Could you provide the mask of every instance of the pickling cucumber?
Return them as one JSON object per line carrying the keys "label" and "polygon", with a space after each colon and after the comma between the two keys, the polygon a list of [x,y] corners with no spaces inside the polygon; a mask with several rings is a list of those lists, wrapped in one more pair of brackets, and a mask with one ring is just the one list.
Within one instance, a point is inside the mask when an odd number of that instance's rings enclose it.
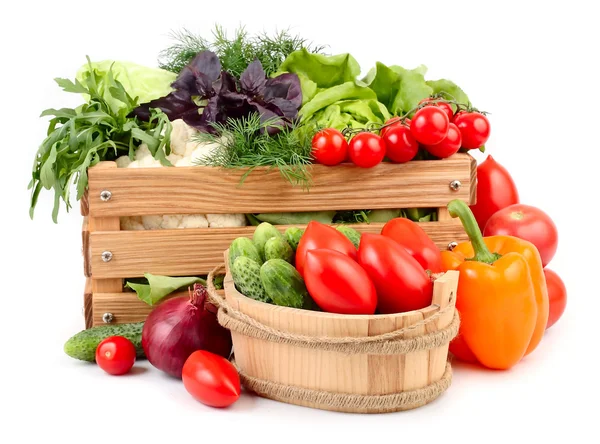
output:
{"label": "pickling cucumber", "polygon": [[357,248],[359,248],[360,241],[361,235],[359,232],[352,228],[348,226],[342,225],[336,227],[336,229],[346,236],[354,245]]}
{"label": "pickling cucumber", "polygon": [[84,330],[74,335],[65,343],[64,348],[65,353],[72,358],[84,361],[94,362],[96,350],[99,344],[105,339],[111,336],[122,336],[130,340],[134,345],[136,350],[137,358],[140,359],[145,357],[141,342],[143,322],[135,323],[107,325],[99,326]]}
{"label": "pickling cucumber", "polygon": [[305,231],[297,227],[290,227],[286,229],[285,234],[288,243],[294,252],[295,252],[297,248],[301,238],[304,232]]}
{"label": "pickling cucumber", "polygon": [[261,265],[254,260],[244,256],[239,256],[234,261],[231,270],[233,280],[238,290],[247,297],[263,302],[270,302],[270,298],[266,294],[265,289],[261,281],[260,272]]}
{"label": "pickling cucumber", "polygon": [[254,260],[260,265],[262,265],[263,261],[253,241],[246,237],[239,237],[234,240],[231,244],[229,248],[228,259],[230,269],[231,269],[236,258],[240,256],[244,256]]}
{"label": "pickling cucumber", "polygon": [[269,223],[263,222],[257,226],[254,232],[253,237],[253,241],[261,257],[264,261],[264,248],[267,241],[273,237],[283,237],[279,230]]}
{"label": "pickling cucumber", "polygon": [[294,252],[290,246],[287,242],[283,237],[273,237],[267,241],[264,248],[264,253],[265,261],[272,259],[282,259],[289,263],[293,263],[294,256]]}
{"label": "pickling cucumber", "polygon": [[263,264],[260,269],[260,277],[266,293],[273,302],[277,305],[295,308],[308,308],[312,300],[309,295],[302,277],[294,266],[282,259],[270,259]]}

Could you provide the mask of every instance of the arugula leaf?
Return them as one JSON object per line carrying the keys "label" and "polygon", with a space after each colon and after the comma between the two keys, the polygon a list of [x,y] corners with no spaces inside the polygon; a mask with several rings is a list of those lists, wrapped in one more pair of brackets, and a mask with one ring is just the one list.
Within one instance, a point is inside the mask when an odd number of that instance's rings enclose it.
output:
{"label": "arugula leaf", "polygon": [[172,277],[145,273],[144,276],[148,280],[148,284],[144,284],[131,282],[126,282],[126,287],[133,289],[137,294],[139,299],[151,306],[156,304],[165,297],[178,289],[192,285],[195,283],[199,283],[206,285],[206,280],[196,277]]}
{"label": "arugula leaf", "polygon": [[68,79],[60,78],[54,78],[55,82],[66,92],[81,93],[83,94],[89,91],[76,79],[75,83]]}

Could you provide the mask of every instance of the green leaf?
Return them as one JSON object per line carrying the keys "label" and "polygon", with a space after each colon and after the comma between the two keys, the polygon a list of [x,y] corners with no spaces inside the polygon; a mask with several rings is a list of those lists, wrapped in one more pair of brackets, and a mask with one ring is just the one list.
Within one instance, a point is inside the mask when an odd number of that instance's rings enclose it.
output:
{"label": "green leaf", "polygon": [[41,168],[40,176],[40,180],[45,189],[51,189],[54,185],[56,176],[53,168],[56,161],[57,153],[57,148],[55,143],[51,149],[48,157],[44,163]]}
{"label": "green leaf", "polygon": [[300,112],[301,116],[304,121],[311,117],[316,112],[326,107],[342,100],[363,100],[376,99],[377,97],[374,91],[367,87],[361,86],[354,81],[350,81],[345,83],[323,90],[315,95],[314,98],[301,108]]}
{"label": "green leaf", "polygon": [[85,94],[89,92],[77,79],[75,83],[68,79],[60,78],[54,78],[55,81],[64,91],[69,92]]}
{"label": "green leaf", "polygon": [[326,224],[331,224],[336,213],[336,211],[318,211],[314,212],[303,212],[271,213],[254,214],[251,216],[262,222],[267,222],[272,224],[283,225],[306,224],[314,220]]}
{"label": "green leaf", "polygon": [[172,277],[145,273],[144,275],[148,281],[148,284],[144,284],[129,282],[126,283],[126,287],[133,289],[137,294],[139,299],[151,306],[156,304],[165,297],[175,291],[183,287],[187,287],[197,283],[206,284],[206,280],[196,277]]}
{"label": "green leaf", "polygon": [[419,101],[431,95],[434,90],[426,84],[424,77],[425,68],[421,66],[411,70],[407,70],[398,66],[392,66],[389,68],[399,74],[400,78],[399,87],[390,109],[390,112],[395,115],[399,115],[407,113],[418,105]]}
{"label": "green leaf", "polygon": [[392,109],[392,105],[399,90],[401,77],[398,73],[378,61],[375,67],[371,70],[363,80],[368,87],[372,89],[376,94],[377,100],[385,105],[388,109]]}
{"label": "green leaf", "polygon": [[[467,105],[469,104],[469,99],[465,92],[453,82],[444,78],[439,80],[425,82],[432,88],[434,94],[443,94],[444,98],[454,100],[460,103]],[[456,111],[456,105],[452,105],[454,111]]]}
{"label": "green leaf", "polygon": [[479,146],[479,151],[483,153],[485,153],[486,149],[485,145],[484,145],[480,147]]}
{"label": "green leaf", "polygon": [[40,114],[40,117],[48,116],[52,116],[66,118],[70,119],[71,118],[75,116],[76,116],[76,111],[72,109],[67,108],[55,109],[51,108],[44,111]]}

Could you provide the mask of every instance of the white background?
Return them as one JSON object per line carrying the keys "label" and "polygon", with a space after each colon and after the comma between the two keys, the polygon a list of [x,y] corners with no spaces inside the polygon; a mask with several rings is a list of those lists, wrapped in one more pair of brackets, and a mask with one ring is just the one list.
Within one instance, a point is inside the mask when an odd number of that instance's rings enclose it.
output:
{"label": "white background", "polygon": [[[591,1],[545,2],[424,1],[420,2],[247,1],[137,2],[95,2],[4,2],[1,8],[0,103],[3,157],[0,163],[2,190],[1,224],[2,228],[0,394],[3,442],[20,443],[49,437],[58,442],[182,442],[184,437],[197,442],[381,442],[542,442],[589,436],[594,442],[598,409],[598,312],[600,308],[597,276],[599,244],[597,230],[600,110],[597,97],[599,31]],[[183,26],[209,34],[215,21],[231,30],[243,22],[251,32],[288,27],[315,42],[328,44],[330,53],[351,52],[365,72],[377,61],[411,68],[423,63],[430,68],[427,78],[450,78],[463,88],[477,107],[491,112],[492,134],[487,151],[510,171],[519,189],[522,202],[540,207],[554,219],[560,234],[558,253],[549,267],[561,274],[569,290],[566,315],[550,330],[536,352],[508,372],[491,372],[456,364],[453,386],[433,404],[410,412],[369,416],[337,414],[286,405],[245,395],[229,410],[213,410],[193,400],[180,383],[168,379],[144,362],[134,374],[119,378],[107,376],[98,367],[74,361],[61,351],[66,339],[83,328],[82,307],[83,274],[80,239],[81,215],[61,211],[58,226],[50,221],[52,194],[42,194],[34,221],[29,220],[27,185],[35,151],[45,135],[46,120],[38,118],[42,109],[79,105],[80,97],[62,92],[53,81],[53,77],[73,77],[86,58],[128,60],[154,67],[158,52],[169,43],[168,32]]]}

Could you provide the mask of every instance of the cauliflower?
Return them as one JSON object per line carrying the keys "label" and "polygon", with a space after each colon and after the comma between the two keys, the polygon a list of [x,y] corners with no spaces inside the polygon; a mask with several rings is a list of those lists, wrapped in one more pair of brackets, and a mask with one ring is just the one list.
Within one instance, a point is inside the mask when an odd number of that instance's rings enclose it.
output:
{"label": "cauliflower", "polygon": [[[120,224],[122,230],[143,230],[189,228],[228,227],[246,226],[247,222],[244,214],[194,214],[190,215],[156,215],[129,217],[121,217]],[[171,145],[171,154],[166,157],[175,167],[193,166],[203,157],[211,153],[219,145],[214,143],[207,143],[192,141],[192,136],[198,132],[189,126],[181,118],[172,122]],[[132,162],[127,155],[116,158],[117,168],[145,168],[164,167],[161,163],[153,157],[146,144],[141,144],[136,151],[135,158]]]}

